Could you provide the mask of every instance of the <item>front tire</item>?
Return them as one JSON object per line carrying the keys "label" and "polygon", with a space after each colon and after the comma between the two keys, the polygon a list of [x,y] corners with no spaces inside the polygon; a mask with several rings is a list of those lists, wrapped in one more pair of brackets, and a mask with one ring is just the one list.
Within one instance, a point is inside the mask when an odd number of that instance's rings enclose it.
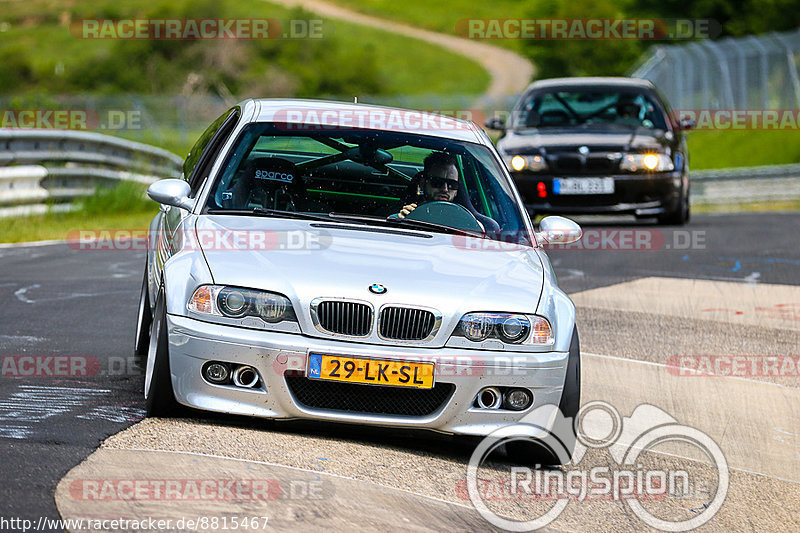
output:
{"label": "front tire", "polygon": [[152,323],[152,312],[149,300],[149,292],[147,274],[147,268],[145,268],[144,277],[140,294],[139,305],[138,310],[134,354],[138,360],[148,354],[150,335],[150,331]]}
{"label": "front tire", "polygon": [[580,406],[581,383],[580,346],[577,325],[574,329],[568,357],[567,368],[562,396],[558,407],[563,416],[558,420],[547,438],[540,440],[521,439],[511,441],[505,444],[506,452],[510,460],[518,464],[554,466],[566,464],[570,461],[576,444],[576,419]]}
{"label": "front tire", "polygon": [[662,215],[658,217],[658,223],[662,225],[682,226],[689,222],[690,216],[689,196],[688,191],[686,193],[681,195],[680,205],[676,210]]}
{"label": "front tire", "polygon": [[172,383],[169,362],[169,348],[166,318],[166,305],[163,287],[159,292],[153,314],[153,322],[148,349],[144,390],[146,409],[146,416],[152,417],[168,416],[176,412],[178,405],[175,399]]}

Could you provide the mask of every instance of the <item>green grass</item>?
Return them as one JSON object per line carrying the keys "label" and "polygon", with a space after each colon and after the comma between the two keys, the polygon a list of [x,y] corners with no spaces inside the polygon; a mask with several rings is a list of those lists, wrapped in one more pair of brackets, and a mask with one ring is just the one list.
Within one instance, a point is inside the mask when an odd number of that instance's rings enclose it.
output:
{"label": "green grass", "polygon": [[144,196],[144,186],[137,184],[124,182],[113,188],[100,188],[90,197],[77,201],[74,206],[75,210],[68,212],[48,212],[47,214],[18,217],[0,218],[0,242],[9,243],[62,239],[76,236],[79,230],[147,230],[150,221],[159,209],[155,203]]}
{"label": "green grass", "polygon": [[696,131],[688,133],[688,144],[690,156],[690,168],[694,170],[736,167],[800,163],[800,131],[794,130],[762,131],[746,130],[724,131]]}
{"label": "green grass", "polygon": [[787,201],[759,202],[748,202],[724,204],[702,204],[692,205],[692,213],[697,214],[729,213],[746,212],[768,212],[791,211],[800,211],[800,200],[785,200]]}
{"label": "green grass", "polygon": [[[6,52],[5,58],[25,58],[32,68],[36,89],[55,93],[74,89],[75,79],[67,83],[70,73],[106,61],[107,70],[121,70],[116,75],[130,81],[158,93],[162,87],[180,88],[192,72],[214,78],[221,69],[226,71],[221,79],[241,88],[236,97],[265,96],[264,90],[283,92],[285,96],[302,95],[303,90],[324,95],[327,80],[337,79],[344,70],[353,78],[344,81],[333,87],[353,87],[352,93],[365,95],[364,87],[376,88],[377,94],[396,95],[448,94],[481,94],[489,84],[488,74],[476,63],[464,57],[421,41],[350,23],[326,20],[323,25],[323,39],[287,39],[201,42],[171,41],[127,42],[111,39],[80,39],[71,33],[68,21],[83,18],[127,18],[144,17],[161,9],[171,9],[167,3],[155,4],[142,0],[77,0],[72,2],[45,0],[27,0],[23,2],[4,3],[0,23],[9,23],[0,40],[0,53]],[[261,1],[243,3],[223,0],[205,9],[214,11],[218,17],[276,19],[282,22],[297,18],[319,18],[311,13],[290,10]],[[120,43],[134,51],[138,45],[149,59],[151,48],[163,53],[167,61],[150,65],[156,72],[148,73],[135,63],[115,66],[114,55],[121,52]],[[108,85],[101,75],[93,82],[102,93],[117,93],[123,88]],[[200,55],[193,62],[186,56],[191,46],[207,46],[190,50]],[[286,72],[294,81],[282,79],[278,72]],[[367,84],[359,84],[359,78],[371,81]],[[21,79],[13,85],[23,85]]]}
{"label": "green grass", "polygon": [[[537,2],[524,2],[517,0],[495,0],[491,2],[478,2],[462,0],[442,0],[436,3],[424,0],[405,0],[401,2],[390,0],[332,0],[333,2],[359,12],[406,23],[414,26],[449,34],[458,34],[457,28],[467,19],[489,19],[530,18],[535,9]],[[514,49],[518,49],[520,41],[509,39],[485,41]]]}
{"label": "green grass", "polygon": [[52,213],[22,217],[13,217],[0,219],[0,242],[7,243],[15,243],[45,240],[59,240],[76,236],[80,230],[147,230],[150,222],[157,212],[157,208],[151,212],[125,213],[112,213],[93,215],[88,215],[82,212],[60,213]]}

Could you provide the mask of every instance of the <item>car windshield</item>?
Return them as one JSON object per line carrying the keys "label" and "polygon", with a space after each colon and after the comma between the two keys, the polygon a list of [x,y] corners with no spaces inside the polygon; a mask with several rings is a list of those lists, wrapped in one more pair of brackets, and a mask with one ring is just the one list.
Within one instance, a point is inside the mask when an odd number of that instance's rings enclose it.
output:
{"label": "car windshield", "polygon": [[[455,230],[480,234],[488,238],[530,246],[530,237],[525,221],[526,216],[516,199],[511,186],[489,148],[476,144],[416,134],[354,129],[308,128],[312,131],[302,131],[302,125],[290,128],[272,123],[252,123],[242,131],[215,179],[204,212],[215,214],[246,214],[316,219],[326,217],[332,220],[384,226],[391,225],[451,233]],[[445,162],[453,167],[446,176],[424,171],[426,158]],[[429,183],[454,192],[443,201],[441,196],[429,196]],[[418,205],[411,214],[399,215],[403,207],[412,203]]]}
{"label": "car windshield", "polygon": [[642,92],[628,92],[609,90],[585,89],[533,93],[517,111],[513,127],[517,129],[572,128],[578,126],[601,125],[605,127],[667,129],[664,115],[652,96]]}

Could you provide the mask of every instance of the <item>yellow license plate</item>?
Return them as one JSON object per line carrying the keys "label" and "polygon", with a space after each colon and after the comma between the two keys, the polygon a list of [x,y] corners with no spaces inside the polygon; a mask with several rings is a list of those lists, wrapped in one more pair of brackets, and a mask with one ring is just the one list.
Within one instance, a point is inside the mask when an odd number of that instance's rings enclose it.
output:
{"label": "yellow license plate", "polygon": [[314,379],[328,380],[355,383],[428,389],[432,388],[434,384],[434,363],[420,363],[405,361],[386,360],[332,355],[316,353],[310,353],[308,360],[308,377]]}

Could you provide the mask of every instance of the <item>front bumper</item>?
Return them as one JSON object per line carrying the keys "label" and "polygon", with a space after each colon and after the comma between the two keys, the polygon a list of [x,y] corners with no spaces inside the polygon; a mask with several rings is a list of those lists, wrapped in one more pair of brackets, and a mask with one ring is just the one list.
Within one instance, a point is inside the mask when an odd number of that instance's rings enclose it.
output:
{"label": "front bumper", "polygon": [[[528,173],[523,171],[511,173],[515,183],[519,190],[527,209],[535,214],[546,213],[581,214],[630,214],[638,216],[655,216],[679,210],[685,178],[679,171],[646,175],[642,174],[621,174],[608,176],[598,175],[590,177],[610,177],[614,179],[614,194],[553,194],[553,178],[587,178],[591,176],[556,176]],[[544,184],[546,195],[541,197],[539,182]]]}
{"label": "front bumper", "polygon": [[[543,405],[558,405],[563,389],[568,353],[554,352],[535,353],[474,350],[450,348],[422,349],[418,347],[366,345],[278,332],[268,332],[208,323],[182,316],[168,315],[169,348],[172,383],[176,399],[181,404],[203,410],[276,419],[310,419],[347,422],[392,427],[427,429],[450,434],[482,436],[516,422]],[[422,416],[392,415],[314,408],[300,403],[287,384],[285,375],[304,376],[309,351],[372,358],[418,358],[435,362],[435,382],[455,386],[452,393],[433,414]],[[210,384],[202,377],[201,370],[205,362],[210,360],[249,365],[258,370],[262,386],[252,389]],[[480,409],[472,405],[479,390],[488,386],[529,388],[533,393],[533,404],[524,411]],[[533,428],[549,428],[553,420],[533,420],[525,418],[532,437],[545,436]],[[364,385],[379,394],[388,387]]]}

